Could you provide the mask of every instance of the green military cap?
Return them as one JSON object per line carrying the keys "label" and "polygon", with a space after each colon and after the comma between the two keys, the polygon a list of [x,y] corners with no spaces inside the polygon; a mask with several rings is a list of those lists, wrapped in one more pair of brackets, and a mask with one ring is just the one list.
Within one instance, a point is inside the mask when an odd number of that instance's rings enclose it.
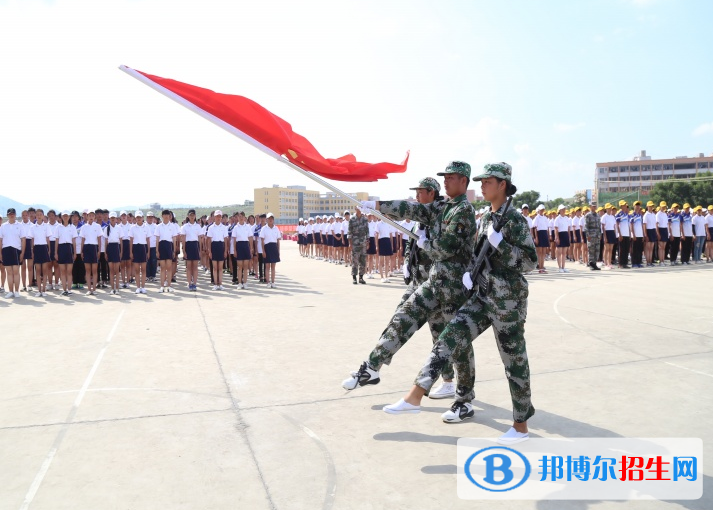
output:
{"label": "green military cap", "polygon": [[461,161],[451,161],[443,172],[437,173],[438,176],[443,176],[443,175],[456,173],[470,178],[471,168],[469,164]]}
{"label": "green military cap", "polygon": [[440,192],[441,187],[437,180],[431,177],[427,177],[420,180],[417,186],[413,188],[409,188],[412,190],[421,189],[421,188],[425,189],[434,190]]}
{"label": "green military cap", "polygon": [[508,182],[511,182],[512,168],[510,165],[504,162],[494,163],[485,165],[483,173],[477,176],[473,177],[473,181],[478,181],[492,177],[502,179]]}

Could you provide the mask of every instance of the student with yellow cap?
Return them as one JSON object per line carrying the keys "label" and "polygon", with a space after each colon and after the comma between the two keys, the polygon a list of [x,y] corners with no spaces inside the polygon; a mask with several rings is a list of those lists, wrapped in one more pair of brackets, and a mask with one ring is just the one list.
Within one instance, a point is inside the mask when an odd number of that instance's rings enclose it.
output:
{"label": "student with yellow cap", "polygon": [[631,235],[629,207],[627,202],[622,200],[618,203],[622,210],[615,215],[616,225],[616,229],[619,247],[619,255],[618,262],[619,268],[625,269],[629,269],[628,260],[629,256]]}
{"label": "student with yellow cap", "polygon": [[683,212],[681,213],[682,235],[681,258],[681,264],[690,265],[690,260],[693,242],[693,224],[692,222],[693,216],[690,210],[690,203],[684,203],[683,208]]}
{"label": "student with yellow cap", "polygon": [[695,214],[692,218],[695,236],[693,257],[695,265],[703,263],[702,258],[702,254],[704,243],[706,239],[707,230],[706,227],[706,221],[703,215],[702,207],[701,205],[697,205],[694,210]]}
{"label": "student with yellow cap", "polygon": [[640,201],[634,201],[634,211],[630,219],[632,239],[632,268],[642,268],[642,257],[644,248],[645,230],[643,222],[643,213]]}
{"label": "student with yellow cap", "polygon": [[677,263],[678,254],[680,250],[682,230],[681,221],[681,215],[679,211],[679,204],[673,202],[669,216],[670,246],[670,250],[669,257],[671,265],[676,265]]}
{"label": "student with yellow cap", "polygon": [[669,220],[667,212],[667,204],[665,201],[661,201],[659,205],[659,210],[656,214],[656,221],[658,242],[657,242],[659,266],[665,266],[665,261],[666,245],[669,239]]}
{"label": "student with yellow cap", "polygon": [[709,205],[707,208],[707,213],[705,217],[706,221],[707,230],[706,245],[706,251],[707,263],[713,262],[713,205]]}
{"label": "student with yellow cap", "polygon": [[645,247],[644,253],[646,260],[646,267],[653,267],[653,256],[654,246],[658,241],[658,234],[656,228],[656,214],[654,210],[655,205],[653,201],[647,201],[647,210],[643,216],[643,222],[646,230]]}

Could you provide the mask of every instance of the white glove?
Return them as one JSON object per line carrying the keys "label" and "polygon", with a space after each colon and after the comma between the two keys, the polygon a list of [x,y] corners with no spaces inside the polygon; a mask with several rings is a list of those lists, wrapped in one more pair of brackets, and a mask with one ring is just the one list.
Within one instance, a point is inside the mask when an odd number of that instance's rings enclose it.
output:
{"label": "white glove", "polygon": [[403,274],[404,278],[409,278],[410,276],[410,272],[408,268],[408,263],[406,262],[404,262],[402,270],[403,270]]}
{"label": "white glove", "polygon": [[470,272],[465,272],[462,278],[462,282],[465,288],[471,291],[473,287],[473,283],[471,277]]}
{"label": "white glove", "polygon": [[360,202],[362,211],[366,209],[375,209],[376,205],[375,201],[367,200]]}
{"label": "white glove", "polygon": [[421,235],[417,241],[417,244],[418,248],[423,249],[426,241],[428,241],[424,233],[423,235]]}
{"label": "white glove", "polygon": [[501,233],[495,231],[492,224],[488,227],[487,232],[488,240],[493,248],[497,248],[501,241],[502,241],[503,237]]}

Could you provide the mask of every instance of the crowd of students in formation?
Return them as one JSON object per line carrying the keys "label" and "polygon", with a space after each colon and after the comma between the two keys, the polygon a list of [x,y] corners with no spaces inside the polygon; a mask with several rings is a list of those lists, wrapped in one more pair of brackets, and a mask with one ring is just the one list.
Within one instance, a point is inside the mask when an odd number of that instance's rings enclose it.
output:
{"label": "crowd of students in formation", "polygon": [[223,281],[224,273],[232,276],[232,284],[243,290],[251,277],[271,288],[275,287],[275,268],[280,259],[281,231],[275,226],[273,213],[246,216],[242,211],[226,216],[219,209],[207,217],[197,218],[193,209],[181,224],[170,210],[163,210],[158,219],[152,211],[131,213],[102,210],[64,211],[58,215],[55,211],[30,208],[17,217],[15,209],[9,208],[5,222],[0,216],[0,279],[4,296],[9,299],[21,297],[20,291],[29,292],[34,287],[36,297],[47,297],[47,291],[60,291],[64,297],[86,286],[88,295],[95,295],[98,289],[109,289],[110,294],[119,295],[121,289],[135,288],[135,294],[147,294],[146,282],[157,282],[160,292],[173,292],[180,253],[185,262],[188,291],[198,291],[199,271],[209,274],[213,291],[226,290]]}
{"label": "crowd of students in formation", "polygon": [[[297,231],[301,257],[337,264],[351,265],[351,250],[348,232],[350,212],[346,210],[343,215],[338,213],[330,216],[325,215],[299,219]],[[382,283],[390,283],[389,278],[403,274],[404,255],[408,236],[387,223],[382,221],[372,214],[367,214],[369,230],[369,236],[367,250],[367,279],[373,279],[375,275],[379,275]],[[409,220],[396,222],[411,232],[414,223]]]}
{"label": "crowd of students in formation", "polygon": [[[634,202],[632,211],[627,201],[621,200],[617,206],[609,203],[592,209],[586,206],[568,209],[562,204],[555,210],[547,210],[541,203],[532,213],[526,204],[522,206],[521,212],[527,219],[537,248],[539,273],[546,273],[545,260],[557,260],[558,272],[570,272],[565,266],[567,261],[588,265],[593,269],[611,270],[616,265],[621,269],[683,264],[700,264],[713,262],[713,204],[707,207],[673,203],[669,209],[667,203],[662,201],[657,205],[649,200],[644,208],[639,200]],[[598,260],[590,261],[585,220],[586,214],[596,214],[599,221],[593,222],[600,230],[597,236],[599,241]]]}

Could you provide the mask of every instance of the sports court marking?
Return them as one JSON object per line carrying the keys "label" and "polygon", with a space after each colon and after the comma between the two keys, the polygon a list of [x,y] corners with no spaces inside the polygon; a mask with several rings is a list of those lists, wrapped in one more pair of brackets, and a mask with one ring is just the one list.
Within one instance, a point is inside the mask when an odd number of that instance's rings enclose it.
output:
{"label": "sports court marking", "polygon": [[78,394],[63,425],[57,435],[52,445],[30,487],[19,510],[27,510],[32,502],[44,479],[51,465],[53,460],[65,437],[68,430],[76,416],[79,407],[111,341],[123,316],[125,310],[123,308],[119,314],[103,345]]}

